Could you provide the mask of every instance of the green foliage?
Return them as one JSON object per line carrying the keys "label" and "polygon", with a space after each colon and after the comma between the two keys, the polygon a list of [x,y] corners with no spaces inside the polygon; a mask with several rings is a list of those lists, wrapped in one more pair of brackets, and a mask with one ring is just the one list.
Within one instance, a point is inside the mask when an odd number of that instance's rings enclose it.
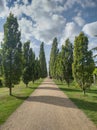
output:
{"label": "green foliage", "polygon": [[26,85],[27,88],[28,86],[29,81],[30,83],[30,77],[31,79],[30,74],[30,68],[26,66],[23,71],[23,76],[22,77],[23,81]]}
{"label": "green foliage", "polygon": [[40,69],[41,73],[40,74],[41,78],[47,77],[47,69],[45,56],[44,47],[44,43],[42,42],[40,46],[39,60],[40,62]]}
{"label": "green foliage", "polygon": [[30,74],[30,81],[33,81],[34,83],[35,77],[35,54],[32,49],[33,48],[30,48],[29,53],[29,62]]}
{"label": "green foliage", "polygon": [[34,74],[35,80],[39,79],[41,76],[41,72],[40,69],[41,71],[40,64],[40,60],[39,62],[38,58],[36,58],[35,63]]}
{"label": "green foliage", "polygon": [[30,81],[33,81],[33,84],[35,80],[40,78],[40,71],[39,73],[40,70],[40,66],[39,68],[40,64],[39,61],[35,60],[35,55],[32,49],[31,47],[30,49],[30,41],[28,41],[24,43],[23,50],[23,55],[24,65],[23,76],[22,77],[23,81],[26,85],[27,86]]}
{"label": "green foliage", "polygon": [[68,38],[65,42],[65,45],[62,46],[62,52],[61,50],[62,59],[63,73],[63,80],[64,78],[67,83],[69,87],[69,84],[72,78],[73,78],[72,75],[72,70],[73,56],[73,49],[72,42],[71,44]]}
{"label": "green foliage", "polygon": [[57,79],[58,79],[62,80],[60,81],[65,80],[67,83],[69,87],[69,84],[72,78],[72,69],[73,55],[73,49],[72,45],[69,40],[68,38],[65,43],[66,44],[62,46],[62,49],[60,53],[57,52],[56,54],[56,58],[54,63],[53,64],[53,69],[52,67],[53,71],[52,70],[53,74],[53,77]]}
{"label": "green foliage", "polygon": [[97,77],[97,68],[95,68],[93,72],[93,75],[94,73]]}
{"label": "green foliage", "polygon": [[56,58],[54,65],[54,77],[57,79],[63,80],[63,73],[64,69],[62,63],[63,59],[62,61],[62,55],[63,54],[59,53]]}
{"label": "green foliage", "polygon": [[49,73],[50,77],[55,77],[55,66],[54,68],[55,64],[54,66],[58,53],[58,49],[57,47],[58,45],[57,38],[54,38],[51,50],[50,56],[49,69]]}
{"label": "green foliage", "polygon": [[3,86],[2,81],[2,79],[0,79],[0,87],[2,87]]}
{"label": "green foliage", "polygon": [[3,64],[3,72],[5,81],[5,85],[9,87],[10,92],[10,96],[12,93],[12,89],[11,89],[14,85],[15,84],[19,83],[22,72],[22,58],[21,60],[22,55],[22,51],[21,49],[22,45],[20,40],[21,36],[21,34],[19,30],[18,29],[18,24],[17,19],[14,15],[10,13],[9,17],[7,19],[6,23],[4,25],[4,42],[2,44],[2,56],[3,62],[2,60]]}
{"label": "green foliage", "polygon": [[32,49],[30,49],[30,41],[28,41],[24,43],[23,50],[23,54],[24,66],[22,78],[24,83],[26,84],[26,88],[28,84],[31,80],[32,82]]}
{"label": "green foliage", "polygon": [[0,76],[4,75],[3,74],[2,61],[3,60],[2,57],[2,49],[0,49]]}
{"label": "green foliage", "polygon": [[94,62],[92,56],[92,52],[90,51],[88,51],[88,38],[83,34],[85,33],[80,33],[78,37],[75,38],[74,45],[74,57],[73,68],[73,72],[74,78],[80,87],[83,89],[84,92],[84,94],[86,89],[88,86],[89,88],[92,83],[93,81],[93,76],[92,76],[94,68]]}

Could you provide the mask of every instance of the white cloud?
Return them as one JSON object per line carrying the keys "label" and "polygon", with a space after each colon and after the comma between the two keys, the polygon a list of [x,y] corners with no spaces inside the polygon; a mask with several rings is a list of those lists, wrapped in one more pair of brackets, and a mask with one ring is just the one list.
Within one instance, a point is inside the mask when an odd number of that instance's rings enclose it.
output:
{"label": "white cloud", "polygon": [[95,7],[96,5],[96,0],[92,1],[94,0],[87,0],[81,1],[83,0],[77,0],[77,4],[78,2],[83,8],[90,7]]}
{"label": "white cloud", "polygon": [[[19,18],[21,17],[23,18],[17,22],[19,22],[19,23],[22,35],[22,41],[31,40],[32,38],[32,37],[37,40],[45,42],[47,44],[51,44],[52,41],[54,37],[56,37],[60,38],[61,36],[63,37],[62,39],[69,37],[72,39],[78,34],[81,29],[80,27],[82,27],[85,23],[84,19],[80,16],[82,15],[77,15],[77,16],[73,18],[74,22],[70,22],[66,24],[66,20],[62,14],[62,12],[68,9],[72,8],[75,3],[80,4],[83,8],[86,7],[93,7],[95,3],[90,0],[84,0],[83,2],[80,0],[66,0],[68,1],[62,0],[32,0],[32,4],[28,4],[28,0],[23,0],[24,5],[20,4],[17,4],[21,1],[19,0],[18,0],[14,2],[14,6],[9,9],[8,8],[6,5],[7,4],[7,0],[1,0],[0,3],[2,6],[3,11],[1,12],[0,17],[5,17],[9,14],[10,10],[16,16]],[[30,17],[32,20],[32,21],[22,17],[22,16],[23,13]],[[33,21],[35,22],[32,22]],[[77,23],[74,23],[75,22]]]}
{"label": "white cloud", "polygon": [[39,49],[39,46],[35,44],[37,43],[32,42],[31,41],[30,46],[34,51],[37,49]]}
{"label": "white cloud", "polygon": [[79,26],[77,26],[74,22],[70,22],[66,24],[63,35],[60,42],[62,43],[60,44],[64,44],[64,42],[68,37],[71,41],[72,42],[73,42],[76,35],[77,36],[81,30]]}
{"label": "white cloud", "polygon": [[25,42],[26,40],[30,40],[32,36],[32,33],[33,29],[32,31],[33,27],[32,29],[33,26],[31,21],[26,19],[27,18],[23,18],[20,20],[18,20],[19,25],[21,32],[21,36],[22,42]]}
{"label": "white cloud", "polygon": [[58,37],[62,34],[63,28],[65,25],[65,20],[62,16],[58,15],[54,15],[56,14],[49,16],[44,16],[46,17],[42,16],[39,21],[39,19],[37,19],[37,24],[36,29],[35,27],[32,34],[35,36],[36,39],[43,41],[47,44],[50,44],[54,37]]}
{"label": "white cloud", "polygon": [[24,5],[25,4],[28,4],[28,0],[23,0]]}
{"label": "white cloud", "polygon": [[81,27],[85,24],[85,20],[81,17],[79,16],[77,16],[72,19]]}
{"label": "white cloud", "polygon": [[84,1],[80,0],[67,0],[64,4],[64,10],[67,10],[71,8],[77,3],[78,4],[83,8],[89,7],[92,8],[90,7],[95,7],[96,5],[96,0],[95,1],[91,0],[82,0]]}
{"label": "white cloud", "polygon": [[[47,44],[50,44],[53,39],[53,38],[58,36],[59,37],[62,33],[64,25],[65,27],[66,19],[60,14],[54,13],[55,11],[59,11],[60,13],[59,9],[62,10],[59,8],[58,10],[58,5],[52,0],[51,1],[41,0],[35,1],[37,0],[33,0],[31,5],[26,6],[24,5],[18,5],[17,3],[14,5],[16,6],[11,8],[12,12],[17,16],[23,13],[24,13],[32,18],[35,22],[33,25],[32,22],[24,18],[23,17],[20,21],[19,19],[19,23],[22,33],[22,39],[27,39],[31,37],[32,36],[36,39],[42,41],[43,41]],[[55,4],[56,4],[54,9],[53,5],[54,7],[54,3]]]}
{"label": "white cloud", "polygon": [[0,44],[2,41],[4,36],[3,32],[0,32]]}
{"label": "white cloud", "polygon": [[1,0],[0,3],[0,11],[1,13],[4,7],[3,1]]}
{"label": "white cloud", "polygon": [[5,18],[3,17],[7,17],[9,13],[9,8],[5,5],[7,4],[6,0],[1,0],[0,3],[0,17]]}
{"label": "white cloud", "polygon": [[82,30],[87,34],[92,37],[93,36],[94,38],[94,35],[97,35],[97,20],[96,22],[88,23],[90,24],[85,24]]}
{"label": "white cloud", "polygon": [[97,47],[97,38],[96,37],[90,38],[92,37],[87,38],[89,39],[89,50],[95,47]]}

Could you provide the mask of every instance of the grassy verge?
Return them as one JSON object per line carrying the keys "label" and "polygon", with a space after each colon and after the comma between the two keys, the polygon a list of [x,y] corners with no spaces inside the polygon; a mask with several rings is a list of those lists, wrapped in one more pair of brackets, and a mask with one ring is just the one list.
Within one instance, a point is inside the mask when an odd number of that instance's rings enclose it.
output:
{"label": "grassy verge", "polygon": [[4,123],[9,116],[15,111],[17,107],[19,107],[20,104],[27,98],[28,98],[31,93],[40,85],[43,80],[44,79],[41,79],[37,80],[34,84],[31,82],[29,83],[29,87],[27,89],[25,86],[23,82],[22,82],[18,85],[15,86],[12,91],[13,95],[14,96],[9,96],[9,89],[7,88],[0,88],[0,125]]}
{"label": "grassy verge", "polygon": [[81,89],[76,87],[73,83],[72,83],[69,88],[66,84],[67,83],[63,83],[57,80],[54,80],[55,82],[64,93],[75,103],[78,107],[79,108],[93,121],[96,125],[97,127],[97,85],[91,86],[90,90],[87,90],[86,95],[84,96],[82,91]]}

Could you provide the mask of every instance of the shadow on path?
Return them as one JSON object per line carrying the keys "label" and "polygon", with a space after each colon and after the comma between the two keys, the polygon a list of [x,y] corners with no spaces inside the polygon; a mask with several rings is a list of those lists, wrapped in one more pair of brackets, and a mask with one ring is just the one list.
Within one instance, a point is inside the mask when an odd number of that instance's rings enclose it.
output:
{"label": "shadow on path", "polygon": [[[18,98],[16,99],[25,100],[26,98],[27,101],[32,102],[38,102],[48,104],[59,106],[71,108],[78,108],[67,98],[65,98],[53,96],[29,96],[31,97],[25,96],[21,96],[13,95],[11,96]],[[78,99],[74,98],[70,98],[76,105],[79,104],[81,105],[78,105],[80,109],[86,110],[97,111],[97,103],[96,103],[85,101]]]}
{"label": "shadow on path", "polygon": [[[27,101],[34,102],[39,102],[47,104],[50,104],[58,106],[66,107],[73,108],[78,108],[67,98],[65,98],[53,96],[32,96],[28,98]],[[79,99],[71,98],[72,101],[76,103],[74,104],[80,103],[80,107],[79,108],[86,110],[97,111],[97,103],[90,102],[81,100]]]}
{"label": "shadow on path", "polygon": [[55,90],[60,91],[61,90],[71,92],[82,92],[82,90],[81,89],[77,89],[65,88],[62,87],[62,88],[49,87],[37,87],[39,88],[35,87],[28,87],[31,89],[37,89],[35,88],[39,89],[50,90]]}
{"label": "shadow on path", "polygon": [[76,108],[76,106],[67,98],[58,97],[54,96],[32,96],[28,98],[27,101],[34,102],[38,102],[48,104],[52,104],[53,105],[67,107],[72,108]]}

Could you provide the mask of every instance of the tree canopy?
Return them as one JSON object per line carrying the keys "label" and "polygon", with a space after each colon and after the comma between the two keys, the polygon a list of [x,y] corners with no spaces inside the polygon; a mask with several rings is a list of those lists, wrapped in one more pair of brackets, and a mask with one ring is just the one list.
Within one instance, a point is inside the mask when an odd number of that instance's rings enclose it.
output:
{"label": "tree canopy", "polygon": [[49,69],[50,72],[49,73],[50,77],[54,77],[55,70],[54,65],[55,62],[57,57],[58,51],[58,45],[57,38],[54,38],[52,45],[50,56]]}
{"label": "tree canopy", "polygon": [[14,15],[10,13],[9,17],[7,19],[6,23],[4,25],[4,42],[2,44],[3,61],[3,70],[4,74],[5,84],[6,85],[10,88],[10,96],[12,93],[12,88],[14,85],[15,84],[19,83],[22,72],[22,59],[21,57],[22,53],[21,48],[22,50],[22,45],[20,39],[21,41],[21,34],[18,28],[19,28],[18,21],[17,23],[17,19],[18,18],[14,17]]}
{"label": "tree canopy", "polygon": [[85,93],[86,88],[89,87],[90,87],[91,83],[92,85],[93,79],[93,74],[92,76],[94,68],[95,67],[93,58],[92,57],[92,52],[88,50],[88,40],[87,36],[85,36],[83,32],[81,32],[78,37],[75,38],[74,45],[74,52],[73,56],[74,60],[73,65],[73,74],[74,78],[80,87],[83,89],[84,93]]}
{"label": "tree canopy", "polygon": [[47,68],[45,55],[44,48],[44,43],[42,42],[40,46],[39,60],[40,64],[40,74],[41,78],[47,77]]}

